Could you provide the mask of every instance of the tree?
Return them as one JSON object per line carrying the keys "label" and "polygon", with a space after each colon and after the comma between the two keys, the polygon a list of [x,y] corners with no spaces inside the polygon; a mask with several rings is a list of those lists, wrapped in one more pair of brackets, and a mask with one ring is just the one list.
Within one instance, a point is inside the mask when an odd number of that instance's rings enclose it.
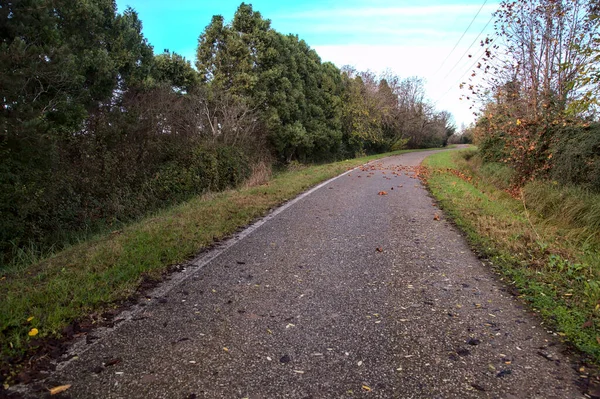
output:
{"label": "tree", "polygon": [[[561,138],[554,135],[555,125],[571,123],[584,117],[591,102],[586,101],[586,85],[591,84],[591,77],[598,60],[594,60],[592,48],[596,45],[598,30],[591,13],[596,7],[583,0],[518,0],[501,2],[499,10],[495,14],[497,39],[493,42],[489,38],[480,44],[485,47],[484,55],[472,75],[471,80],[486,77],[478,85],[471,81],[468,88],[482,100],[482,115],[477,124],[476,135],[483,157],[489,160],[506,162],[516,168],[519,184],[547,172],[552,166],[552,144]],[[586,106],[580,107],[581,99]]]}
{"label": "tree", "polygon": [[572,115],[582,115],[586,116],[590,119],[597,118],[600,101],[599,97],[600,89],[600,5],[596,2],[589,2],[586,24],[587,29],[591,32],[591,37],[589,41],[577,44],[576,49],[589,57],[589,62],[583,66],[582,72],[578,78],[578,85],[583,88],[579,97],[569,104],[568,112]]}
{"label": "tree", "polygon": [[212,90],[222,90],[235,97],[251,110],[256,111],[268,133],[269,140],[278,158],[286,163],[295,158],[305,160],[331,157],[337,150],[341,137],[337,108],[340,104],[335,99],[337,90],[331,86],[333,78],[331,74],[332,64],[323,69],[320,58],[306,43],[294,35],[283,35],[271,29],[269,20],[263,19],[260,13],[253,10],[252,6],[242,3],[236,12],[231,23],[226,24],[221,16],[215,16],[200,37],[196,65],[204,80]]}
{"label": "tree", "polygon": [[[0,9],[0,86],[2,90],[0,109],[0,221],[0,242],[6,243],[9,238],[28,236],[22,231],[28,228],[30,235],[40,234],[42,224],[52,224],[44,216],[53,199],[64,194],[51,184],[57,177],[57,168],[61,160],[60,153],[62,146],[75,139],[78,134],[88,134],[84,123],[89,114],[98,109],[117,105],[126,89],[140,86],[146,78],[152,64],[152,49],[141,34],[141,23],[132,8],[119,15],[114,0],[88,0],[75,2],[66,0],[20,0],[2,2]],[[6,250],[5,243],[0,250]]]}
{"label": "tree", "polygon": [[489,77],[484,80],[486,87],[481,90],[472,87],[476,94],[483,95],[486,101],[489,95],[503,96],[511,95],[514,100],[519,99],[518,117],[533,120],[550,120],[565,111],[568,105],[582,95],[582,83],[579,79],[592,59],[590,53],[580,49],[592,47],[597,33],[590,16],[591,9],[585,0],[518,0],[501,2],[500,7],[494,14],[496,19],[495,29],[498,38],[492,48],[492,39],[488,38],[481,46],[488,46],[482,59],[473,73],[472,77],[480,75],[482,71]]}
{"label": "tree", "polygon": [[182,93],[188,93],[198,88],[200,81],[198,74],[191,66],[190,62],[178,54],[169,52],[165,52],[162,54],[155,56],[152,74],[153,79],[158,83],[165,83],[172,87],[174,91]]}

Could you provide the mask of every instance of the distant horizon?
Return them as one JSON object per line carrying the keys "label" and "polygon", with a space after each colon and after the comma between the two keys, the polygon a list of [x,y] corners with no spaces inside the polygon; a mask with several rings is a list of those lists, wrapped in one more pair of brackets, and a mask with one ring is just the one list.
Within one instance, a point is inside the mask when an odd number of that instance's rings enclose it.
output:
{"label": "distant horizon", "polygon": [[[333,0],[321,2],[313,0],[290,4],[282,4],[273,0],[247,1],[267,19],[271,20],[271,27],[281,33],[297,35],[319,54],[323,62],[331,62],[340,68],[348,64],[360,71],[371,71],[377,74],[390,70],[401,78],[416,76],[424,79],[427,99],[440,111],[446,110],[451,113],[458,128],[475,120],[467,102],[459,100],[461,93],[458,85],[469,76],[473,63],[482,51],[478,42],[492,32],[491,13],[498,8],[498,2],[463,0],[459,3],[441,0],[424,1],[415,6],[410,2],[375,1],[366,6],[362,2]],[[156,0],[117,0],[118,11],[122,13],[129,5],[137,12],[143,24],[143,33],[157,55],[168,49],[184,57],[194,66],[198,38],[210,22],[213,15],[221,15],[229,23],[242,1],[224,0],[218,3],[201,1],[181,0],[166,8],[163,3]],[[468,58],[466,54],[473,54],[474,58]]]}

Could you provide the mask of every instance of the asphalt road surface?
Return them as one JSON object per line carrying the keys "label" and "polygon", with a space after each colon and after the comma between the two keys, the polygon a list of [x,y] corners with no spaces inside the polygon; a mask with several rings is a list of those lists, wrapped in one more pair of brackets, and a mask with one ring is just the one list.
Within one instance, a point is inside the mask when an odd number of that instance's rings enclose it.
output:
{"label": "asphalt road surface", "polygon": [[411,170],[430,152],[419,152],[388,158],[347,173],[306,195],[228,243],[202,256],[118,318],[115,328],[96,330],[92,339],[82,339],[71,351],[75,357],[58,364],[57,370],[43,383],[48,387],[71,383],[65,394],[78,398],[582,398],[575,384],[578,376],[558,341],[470,250],[463,237],[447,221]]}

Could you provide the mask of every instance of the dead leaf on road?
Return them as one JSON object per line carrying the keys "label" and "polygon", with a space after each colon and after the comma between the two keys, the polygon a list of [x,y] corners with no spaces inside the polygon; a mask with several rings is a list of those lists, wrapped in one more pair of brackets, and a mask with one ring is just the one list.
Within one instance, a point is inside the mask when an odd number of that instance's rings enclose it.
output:
{"label": "dead leaf on road", "polygon": [[376,250],[378,252],[383,252],[383,249],[381,247],[377,247]]}
{"label": "dead leaf on road", "polygon": [[69,389],[72,386],[69,384],[65,385],[63,385],[52,388],[49,389],[50,395],[55,395],[65,391]]}
{"label": "dead leaf on road", "polygon": [[378,192],[378,195],[383,196],[383,195],[387,195],[388,193],[385,191],[382,191]]}
{"label": "dead leaf on road", "polygon": [[434,220],[438,221],[440,220],[440,216],[436,213],[433,218]]}
{"label": "dead leaf on road", "polygon": [[104,363],[104,366],[107,367],[115,365],[121,362],[122,362],[122,358],[114,358]]}

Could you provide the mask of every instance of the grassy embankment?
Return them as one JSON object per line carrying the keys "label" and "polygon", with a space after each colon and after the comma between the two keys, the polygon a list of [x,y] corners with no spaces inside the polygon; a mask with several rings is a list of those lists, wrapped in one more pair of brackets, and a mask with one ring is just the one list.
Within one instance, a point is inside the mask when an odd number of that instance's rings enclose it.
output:
{"label": "grassy embankment", "polygon": [[69,248],[41,261],[19,268],[0,272],[0,344],[2,359],[16,362],[39,338],[60,336],[62,330],[73,321],[109,309],[134,294],[143,278],[158,279],[172,265],[184,262],[214,242],[233,233],[278,205],[311,187],[348,169],[387,155],[398,154],[406,151],[397,152],[314,166],[302,167],[298,170],[279,173],[265,184],[201,196],[177,206],[164,210],[112,233],[101,235]]}
{"label": "grassy embankment", "polygon": [[435,154],[427,158],[424,164],[429,171],[427,185],[446,212],[467,235],[470,242],[489,259],[505,281],[517,288],[519,292],[544,319],[547,326],[588,356],[591,362],[600,363],[600,195],[575,188],[560,187],[554,182],[533,182],[526,185],[520,193],[521,198],[515,198],[509,194],[512,170],[502,164],[482,164],[473,149],[456,152]]}

